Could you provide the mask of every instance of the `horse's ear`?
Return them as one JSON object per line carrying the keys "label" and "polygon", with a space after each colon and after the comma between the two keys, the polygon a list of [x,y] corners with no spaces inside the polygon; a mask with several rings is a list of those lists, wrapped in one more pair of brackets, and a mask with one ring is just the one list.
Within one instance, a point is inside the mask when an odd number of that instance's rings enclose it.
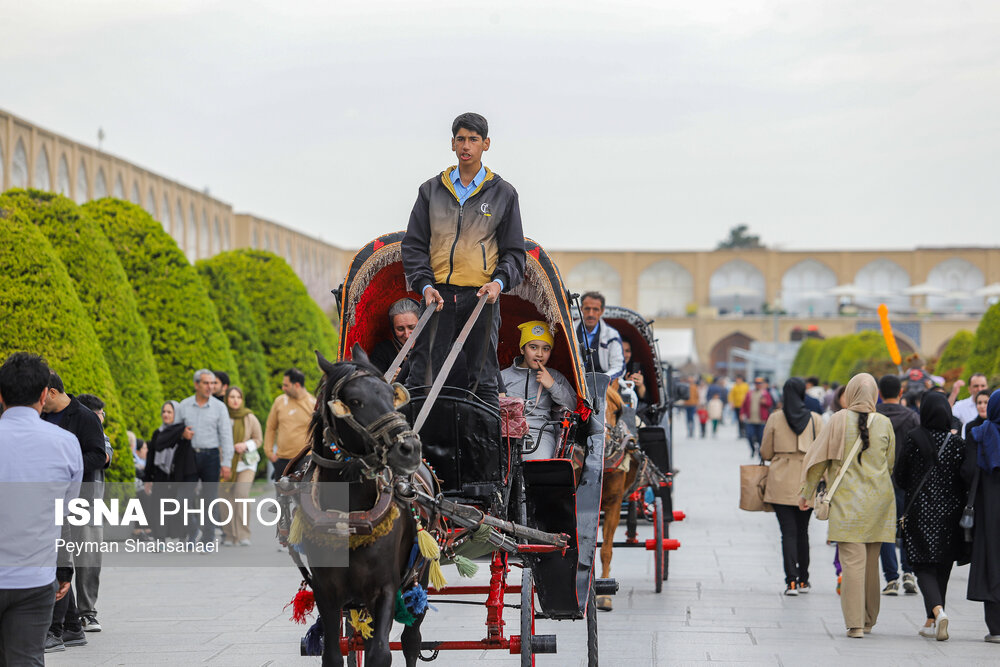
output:
{"label": "horse's ear", "polygon": [[325,375],[330,375],[333,371],[335,367],[335,364],[326,359],[318,350],[314,350],[316,355],[318,364],[321,369]]}
{"label": "horse's ear", "polygon": [[366,363],[370,363],[369,357],[365,352],[363,348],[357,343],[355,343],[352,348],[352,360],[358,362]]}

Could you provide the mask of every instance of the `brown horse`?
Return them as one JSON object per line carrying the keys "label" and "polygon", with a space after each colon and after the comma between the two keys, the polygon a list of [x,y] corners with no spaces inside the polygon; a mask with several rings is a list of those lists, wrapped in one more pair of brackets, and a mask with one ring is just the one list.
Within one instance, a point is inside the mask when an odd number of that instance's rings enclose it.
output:
{"label": "brown horse", "polygon": [[[606,396],[606,419],[605,466],[601,499],[601,510],[604,514],[601,552],[602,578],[610,578],[614,536],[619,524],[621,508],[626,489],[631,487],[635,480],[638,470],[627,448],[629,441],[632,437],[622,420],[623,402],[617,388],[617,379],[609,385]],[[612,609],[611,596],[597,596],[597,607],[608,612]]]}

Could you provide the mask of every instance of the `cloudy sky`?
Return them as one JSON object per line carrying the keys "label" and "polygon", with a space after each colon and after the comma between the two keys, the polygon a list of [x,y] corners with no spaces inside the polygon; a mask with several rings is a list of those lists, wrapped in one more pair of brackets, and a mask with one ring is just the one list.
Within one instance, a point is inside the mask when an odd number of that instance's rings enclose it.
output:
{"label": "cloudy sky", "polygon": [[706,3],[647,0],[476,3],[428,1],[285,2],[180,0],[31,2],[0,0],[5,26],[0,55],[0,107],[73,139],[94,144],[98,126],[106,130],[105,150],[232,203],[237,211],[257,214],[350,248],[405,224],[419,183],[451,164],[450,121],[461,111],[476,110],[489,118],[493,143],[485,162],[519,189],[525,233],[556,249],[709,249],[738,223],[747,223],[767,244],[788,248],[903,248],[921,245],[997,245],[1000,196],[1000,5],[994,2],[712,0]]}

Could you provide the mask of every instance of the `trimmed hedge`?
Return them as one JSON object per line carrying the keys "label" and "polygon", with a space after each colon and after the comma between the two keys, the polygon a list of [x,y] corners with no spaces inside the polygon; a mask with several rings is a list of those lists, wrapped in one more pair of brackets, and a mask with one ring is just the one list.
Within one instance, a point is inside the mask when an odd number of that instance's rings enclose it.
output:
{"label": "trimmed hedge", "polygon": [[233,383],[240,383],[238,368],[214,306],[198,273],[172,239],[152,217],[138,206],[108,197],[85,204],[82,208],[99,223],[114,246],[134,291],[138,309],[148,327],[164,398],[179,400],[193,393],[193,372],[200,368],[224,370],[230,374]]}
{"label": "trimmed hedge", "polygon": [[819,352],[822,348],[823,340],[815,338],[805,338],[799,348],[792,364],[790,372],[791,376],[804,378],[813,375],[810,371],[813,366]]}
{"label": "trimmed hedge", "polygon": [[263,424],[270,409],[270,394],[268,390],[267,368],[263,349],[249,302],[242,289],[230,273],[217,262],[209,259],[197,261],[196,267],[206,286],[209,296],[213,302],[236,359],[246,403],[256,414]]}
{"label": "trimmed hedge", "polygon": [[962,377],[967,384],[972,373],[983,373],[987,375],[991,387],[996,386],[1000,379],[1000,302],[991,306],[981,319],[976,331],[974,341],[964,366]]}
{"label": "trimmed hedge", "polygon": [[24,213],[47,237],[66,269],[97,336],[116,386],[122,411],[121,415],[128,429],[147,436],[160,422],[159,412],[163,396],[154,360],[148,331],[138,312],[133,293],[125,273],[111,244],[98,225],[70,199],[53,193],[36,190],[11,190],[0,197],[0,206],[16,208]]}
{"label": "trimmed hedge", "polygon": [[844,337],[845,341],[841,347],[836,360],[832,366],[828,376],[829,381],[846,384],[852,376],[852,371],[859,362],[873,362],[889,358],[889,352],[882,335],[874,331],[864,331]]}
{"label": "trimmed hedge", "polygon": [[[935,374],[948,378],[961,377],[964,367],[974,345],[975,335],[969,331],[962,330],[953,335],[941,355],[935,367]],[[960,399],[968,396],[968,389],[963,387],[959,395]]]}
{"label": "trimmed hedge", "polygon": [[134,479],[134,466],[125,433],[117,391],[99,342],[83,306],[77,296],[69,275],[49,241],[23,212],[0,204],[0,269],[4,278],[0,282],[0,358],[4,359],[14,351],[27,351],[44,356],[49,365],[60,374],[68,391],[73,394],[92,393],[102,398],[107,404],[105,430],[116,452],[106,476],[107,481],[122,482]]}
{"label": "trimmed hedge", "polygon": [[832,382],[831,371],[839,356],[841,349],[847,343],[848,336],[837,336],[825,340],[818,352],[812,368],[808,374],[817,376],[822,381]]}
{"label": "trimmed hedge", "polygon": [[329,359],[336,358],[337,335],[332,325],[309,295],[305,286],[284,259],[272,253],[258,250],[241,249],[225,252],[212,258],[208,262],[224,270],[234,277],[248,297],[265,355],[269,385],[276,396],[284,372],[290,367],[296,367],[306,375],[308,390],[314,389],[321,377],[314,353],[317,349]]}

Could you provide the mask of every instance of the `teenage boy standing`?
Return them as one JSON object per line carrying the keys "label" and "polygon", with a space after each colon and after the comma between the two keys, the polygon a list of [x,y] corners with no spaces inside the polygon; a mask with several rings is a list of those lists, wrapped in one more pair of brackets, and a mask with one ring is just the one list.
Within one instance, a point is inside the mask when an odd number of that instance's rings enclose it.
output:
{"label": "teenage boy standing", "polygon": [[423,335],[417,339],[410,356],[409,386],[425,386],[439,371],[451,346],[482,295],[486,294],[489,306],[481,314],[464,345],[470,386],[481,399],[499,409],[497,348],[500,313],[496,302],[501,292],[510,290],[522,281],[525,264],[523,235],[517,191],[512,186],[482,164],[482,154],[489,149],[488,123],[482,115],[465,112],[453,121],[451,147],[458,159],[458,165],[449,167],[420,186],[401,247],[403,264],[408,286],[423,297],[424,308],[432,307],[438,310],[435,335]]}

